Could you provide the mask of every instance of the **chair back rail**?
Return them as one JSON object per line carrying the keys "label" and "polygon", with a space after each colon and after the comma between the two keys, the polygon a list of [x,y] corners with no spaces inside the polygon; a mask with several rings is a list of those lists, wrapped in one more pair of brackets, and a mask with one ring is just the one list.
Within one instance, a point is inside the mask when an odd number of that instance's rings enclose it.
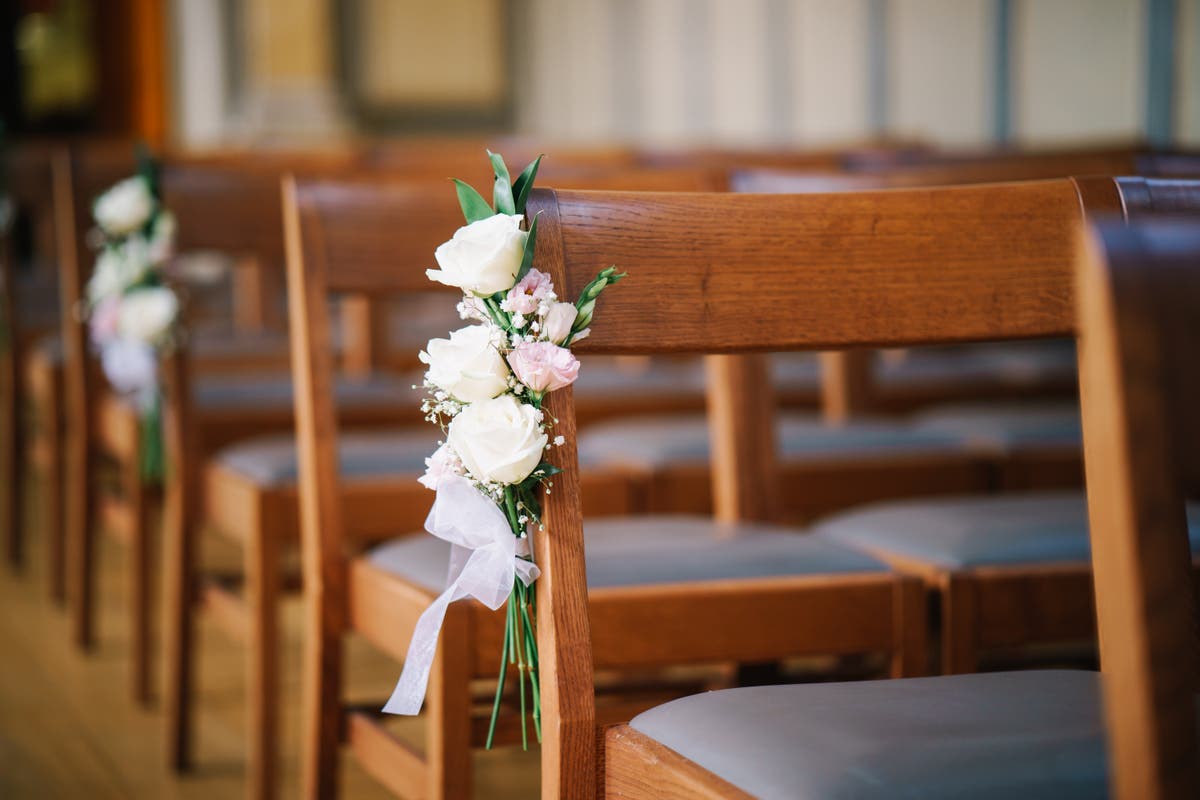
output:
{"label": "chair back rail", "polygon": [[605,323],[577,346],[581,353],[693,352],[700,353],[902,345],[930,342],[1059,336],[1071,333],[1071,320],[1070,233],[1083,217],[1077,189],[1070,179],[1010,185],[815,195],[648,195],[559,191],[542,195],[530,211],[542,211],[562,232],[566,294],[575,295],[598,269],[615,262],[637,275],[639,291],[615,291],[606,299]]}
{"label": "chair back rail", "polygon": [[86,239],[92,227],[91,201],[111,184],[133,173],[134,165],[131,148],[108,144],[95,147],[79,147],[56,157],[53,164],[56,242],[60,271],[60,311],[63,347],[63,375],[65,499],[64,530],[68,583],[74,590],[68,600],[72,607],[73,639],[79,646],[90,647],[93,639],[92,616],[88,611],[93,585],[93,539],[87,530],[95,504],[95,485],[89,478],[94,427],[92,398],[95,382],[94,370],[88,355],[87,331],[79,312],[90,272],[90,254]]}
{"label": "chair back rail", "polygon": [[1194,367],[1200,339],[1200,225],[1158,221],[1130,227],[1107,223],[1082,242],[1078,267],[1081,382],[1090,524],[1109,739],[1115,796],[1124,800],[1196,797],[1200,790],[1194,703],[1198,664],[1191,562],[1182,500],[1200,496],[1200,421],[1200,380]]}

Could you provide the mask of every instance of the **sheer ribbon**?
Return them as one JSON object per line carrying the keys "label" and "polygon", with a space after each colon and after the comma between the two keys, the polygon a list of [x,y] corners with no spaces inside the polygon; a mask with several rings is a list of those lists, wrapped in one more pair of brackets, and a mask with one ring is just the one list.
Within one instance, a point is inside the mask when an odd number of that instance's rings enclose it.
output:
{"label": "sheer ribbon", "polygon": [[495,502],[483,494],[464,478],[452,474],[439,482],[435,501],[424,526],[429,533],[452,544],[447,587],[422,614],[415,626],[401,676],[383,711],[392,714],[413,715],[419,713],[425,697],[430,670],[448,605],[459,598],[473,597],[491,610],[498,610],[510,596],[517,576],[528,587],[540,574],[537,566],[521,557],[529,553],[527,540],[515,537],[504,514]]}

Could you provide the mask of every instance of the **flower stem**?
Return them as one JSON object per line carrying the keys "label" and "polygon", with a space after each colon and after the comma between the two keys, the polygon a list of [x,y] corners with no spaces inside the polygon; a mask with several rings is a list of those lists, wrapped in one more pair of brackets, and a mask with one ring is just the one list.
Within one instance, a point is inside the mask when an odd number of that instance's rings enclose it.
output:
{"label": "flower stem", "polygon": [[[510,612],[506,627],[506,632],[502,648],[501,660],[496,693],[493,705],[485,747],[490,750],[492,746],[501,700],[505,686],[507,672],[510,659],[511,623],[512,616]],[[512,601],[510,596],[510,608]]]}

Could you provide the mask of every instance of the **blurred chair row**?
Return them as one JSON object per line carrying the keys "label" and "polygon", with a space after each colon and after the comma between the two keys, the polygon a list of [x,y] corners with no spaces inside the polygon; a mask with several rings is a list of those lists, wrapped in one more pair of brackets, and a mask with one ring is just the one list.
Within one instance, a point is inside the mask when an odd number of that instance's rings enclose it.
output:
{"label": "blurred chair row", "polygon": [[[445,174],[478,178],[482,145],[424,143],[346,153],[167,155],[163,199],[181,221],[176,279],[189,286],[189,338],[167,364],[167,469],[163,564],[150,563],[156,489],[140,479],[137,410],[105,388],[91,360],[78,310],[91,260],[86,247],[91,198],[134,169],[125,146],[25,146],[11,153],[9,174],[18,223],[4,243],[38,258],[5,258],[5,298],[15,346],[5,351],[7,535],[13,563],[23,558],[17,460],[25,453],[40,473],[39,514],[55,598],[68,597],[78,644],[94,641],[95,539],[104,530],[129,543],[134,697],[150,700],[152,586],[161,572],[169,760],[176,769],[188,764],[194,683],[194,612],[205,608],[247,644],[250,788],[260,798],[277,791],[279,598],[295,582],[284,567],[301,531],[301,492],[307,496],[305,586],[329,608],[310,616],[311,652],[336,651],[345,626],[356,628],[386,652],[403,657],[413,620],[440,589],[445,561],[440,542],[394,535],[419,528],[430,498],[414,480],[437,438],[416,425],[415,350],[455,326],[452,297],[423,278],[433,251],[462,222]],[[574,393],[582,469],[577,493],[588,516],[715,513],[719,525],[693,515],[590,522],[592,651],[598,668],[634,674],[680,663],[776,663],[796,656],[888,652],[893,676],[927,670],[925,588],[939,599],[942,670],[969,673],[989,649],[1090,638],[1094,630],[1084,496],[1070,490],[1081,485],[1081,440],[1071,342],[827,353],[819,361],[796,355],[721,357],[702,363],[667,351],[704,352],[701,340],[665,348],[647,334],[627,334],[637,356],[589,357]],[[671,306],[665,318],[706,305],[694,288],[744,273],[776,291],[752,313],[787,316],[781,341],[713,341],[711,350],[897,345],[1072,335],[1073,328],[1033,314],[1028,296],[1070,305],[1062,284],[1074,229],[1085,215],[1195,212],[1196,188],[1185,180],[1076,178],[1069,175],[1200,171],[1195,158],[1130,150],[961,158],[903,148],[829,154],[552,152],[539,184],[618,192],[583,200],[572,218],[560,202],[543,207],[564,228],[592,215],[638,219],[619,244],[581,234],[568,256],[650,271],[649,283],[620,291]],[[500,629],[489,612],[463,609],[451,615],[432,691],[425,755],[408,750],[358,711],[341,720],[337,658],[324,660],[308,787],[331,793],[335,741],[346,734],[377,777],[403,794],[464,797],[470,788],[469,749],[481,729],[472,721],[471,678],[488,678]],[[787,297],[819,265],[834,298],[886,271],[896,295],[873,294],[852,320],[826,318],[820,297],[780,310]],[[201,528],[228,538],[245,554],[241,575],[202,574],[196,548]],[[938,301],[939,336],[900,336],[884,325],[915,295]],[[937,266],[985,263],[1017,293],[949,283]],[[599,719],[619,723],[663,697],[619,691]],[[293,430],[293,402],[323,423],[301,431],[321,458],[300,468]],[[690,239],[653,215],[673,202],[695,219]],[[293,363],[313,372],[293,398],[283,318],[290,319]],[[634,331],[661,311],[616,312],[611,325]],[[950,190],[915,187],[1055,177],[1044,182]],[[195,283],[211,276],[212,250],[231,264],[222,287]],[[344,535],[351,553],[382,543],[348,568],[338,562]],[[767,524],[818,519],[809,537]],[[693,192],[640,201],[625,191]],[[720,199],[726,189],[788,194]],[[290,263],[291,304],[282,302],[283,262]],[[36,295],[56,285],[58,314]],[[660,265],[676,278],[654,286]],[[326,306],[325,288],[345,296]]]}

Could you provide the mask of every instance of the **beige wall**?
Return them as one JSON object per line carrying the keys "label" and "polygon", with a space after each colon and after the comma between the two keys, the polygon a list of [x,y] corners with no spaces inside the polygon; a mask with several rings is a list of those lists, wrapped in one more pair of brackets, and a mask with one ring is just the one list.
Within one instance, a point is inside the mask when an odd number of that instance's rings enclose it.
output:
{"label": "beige wall", "polygon": [[888,80],[889,104],[892,130],[903,136],[930,138],[949,143],[970,144],[984,141],[991,135],[994,38],[992,31],[993,3],[989,0],[894,0],[890,4],[887,36],[890,53]]}
{"label": "beige wall", "polygon": [[1142,129],[1143,105],[1144,59],[1143,1],[1136,0],[1024,0],[1018,4],[1014,36],[1015,92],[1014,126],[1018,139],[1038,142],[1073,139],[1086,132],[1101,138],[1125,138],[1137,136]]}
{"label": "beige wall", "polygon": [[1181,0],[1180,16],[1177,33],[1177,41],[1180,48],[1180,73],[1176,89],[1177,129],[1180,139],[1195,146],[1200,146],[1200,0]]}
{"label": "beige wall", "polygon": [[[654,143],[698,141],[822,143],[862,139],[881,133],[960,145],[987,144],[994,133],[997,0],[885,0],[883,73],[871,71],[874,0],[510,0],[517,45],[515,115],[518,131],[560,140],[623,139]],[[1029,144],[1136,137],[1143,131],[1146,0],[1012,0],[1012,135]],[[246,0],[250,41],[280,40],[250,53],[250,71],[280,77],[330,72],[332,32],[325,24],[332,0]],[[404,72],[405,17],[401,0],[361,0],[375,10],[361,48],[371,89],[380,96],[413,97],[412,72]],[[1177,94],[1177,131],[1183,141],[1200,142],[1200,0],[1180,0],[1179,38],[1181,73]],[[472,27],[471,0],[422,4],[422,14],[443,14],[449,31],[459,27],[477,54],[494,21]],[[873,77],[882,73],[887,109],[885,130],[872,130]],[[196,58],[182,59],[193,67],[180,71],[181,93],[207,79]],[[211,136],[212,124],[197,112],[182,123],[198,136]],[[179,48],[199,48],[205,38],[180,34]],[[448,73],[428,75],[428,86],[456,77]],[[194,7],[211,0],[174,0],[178,7]],[[196,108],[217,106],[210,91]]]}

